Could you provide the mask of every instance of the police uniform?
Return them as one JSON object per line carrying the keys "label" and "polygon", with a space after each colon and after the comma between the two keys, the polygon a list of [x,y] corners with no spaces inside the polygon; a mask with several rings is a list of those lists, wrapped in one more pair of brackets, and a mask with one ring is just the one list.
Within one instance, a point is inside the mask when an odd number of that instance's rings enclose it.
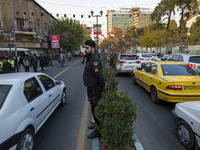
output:
{"label": "police uniform", "polygon": [[93,117],[98,126],[100,126],[100,124],[97,118],[96,118],[94,110],[101,97],[103,89],[103,88],[105,85],[105,80],[103,76],[102,69],[102,65],[98,54],[96,52],[91,55],[92,56],[87,57],[86,62],[85,68],[83,76],[84,85],[87,87],[88,100],[90,101],[92,114],[93,114]]}

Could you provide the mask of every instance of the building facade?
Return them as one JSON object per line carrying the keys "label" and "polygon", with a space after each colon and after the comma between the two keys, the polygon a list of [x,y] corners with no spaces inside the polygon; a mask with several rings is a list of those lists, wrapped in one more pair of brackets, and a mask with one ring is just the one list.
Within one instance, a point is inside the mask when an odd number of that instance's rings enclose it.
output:
{"label": "building facade", "polygon": [[132,26],[133,24],[133,18],[132,14],[131,14],[128,12],[124,11],[108,10],[107,11],[107,33],[112,32],[113,28],[116,27],[121,28],[122,31],[126,31],[125,30],[127,26]]}
{"label": "building facade", "polygon": [[151,19],[150,14],[153,12],[149,9],[151,8],[146,8],[135,7],[131,8],[122,8],[118,11],[114,10],[107,10],[107,33],[111,32],[115,26],[122,29],[122,31],[125,31],[126,27],[129,26],[134,26],[137,28],[141,28],[149,25],[153,23],[153,22]]}
{"label": "building facade", "polygon": [[12,11],[12,9],[14,14],[14,18],[16,41],[16,47],[27,48],[31,50],[33,52],[40,53],[45,51],[46,50],[50,49],[48,42],[49,35],[48,31],[50,26],[55,18],[41,6],[34,0],[13,0],[13,6],[12,8],[11,1],[12,0],[1,0],[0,3],[0,47],[8,47],[9,44],[14,44],[13,32],[14,32],[13,28],[13,24]]}

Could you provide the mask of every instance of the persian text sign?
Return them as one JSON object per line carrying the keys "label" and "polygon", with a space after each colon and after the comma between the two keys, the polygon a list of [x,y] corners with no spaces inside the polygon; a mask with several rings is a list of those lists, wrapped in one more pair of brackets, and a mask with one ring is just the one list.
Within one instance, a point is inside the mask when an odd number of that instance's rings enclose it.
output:
{"label": "persian text sign", "polygon": [[[95,24],[93,25],[94,29],[94,35],[98,34],[97,33],[97,24]],[[102,34],[101,29],[101,24],[98,24],[98,33],[99,35]]]}
{"label": "persian text sign", "polygon": [[52,49],[59,48],[60,48],[59,35],[51,35],[51,47]]}

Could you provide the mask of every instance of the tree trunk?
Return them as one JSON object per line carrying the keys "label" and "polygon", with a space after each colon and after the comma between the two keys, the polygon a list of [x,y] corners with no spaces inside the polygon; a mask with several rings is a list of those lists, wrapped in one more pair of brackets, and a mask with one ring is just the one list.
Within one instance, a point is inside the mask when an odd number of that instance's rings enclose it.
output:
{"label": "tree trunk", "polygon": [[167,26],[167,30],[168,32],[169,28],[171,16],[172,11],[170,11],[169,14]]}
{"label": "tree trunk", "polygon": [[181,35],[182,25],[184,17],[184,8],[181,8],[181,16],[179,30],[179,35]]}

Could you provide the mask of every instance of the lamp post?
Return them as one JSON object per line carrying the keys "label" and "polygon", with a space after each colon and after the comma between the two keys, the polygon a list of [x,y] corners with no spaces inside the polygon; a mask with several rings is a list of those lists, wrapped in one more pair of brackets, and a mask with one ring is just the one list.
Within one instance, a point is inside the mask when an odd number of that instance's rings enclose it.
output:
{"label": "lamp post", "polygon": [[98,35],[98,17],[102,17],[103,13],[102,9],[100,12],[100,15],[94,15],[94,11],[92,11],[90,12],[92,17],[96,17],[97,29],[97,51],[98,49],[98,40],[99,42]]}
{"label": "lamp post", "polygon": [[13,28],[13,35],[14,41],[15,55],[15,59],[16,65],[15,65],[17,69],[17,72],[19,72],[18,67],[18,60],[17,56],[18,58],[17,53],[16,41],[15,30],[15,25],[14,14],[13,1],[14,0],[11,0],[12,14]]}

